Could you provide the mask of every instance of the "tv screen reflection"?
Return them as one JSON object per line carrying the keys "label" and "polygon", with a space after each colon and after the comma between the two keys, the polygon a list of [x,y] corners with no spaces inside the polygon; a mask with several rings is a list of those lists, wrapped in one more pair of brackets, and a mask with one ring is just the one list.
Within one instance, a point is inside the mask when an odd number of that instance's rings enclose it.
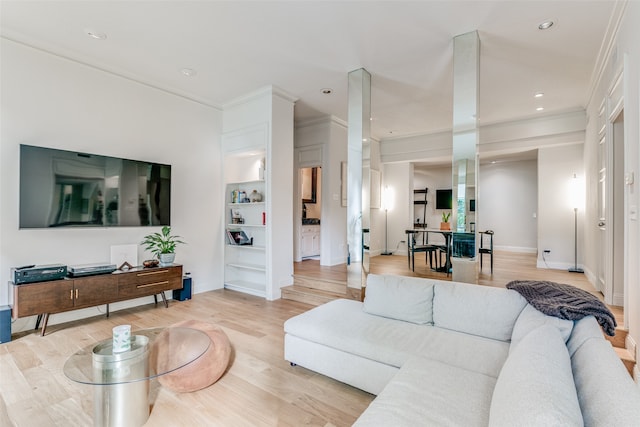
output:
{"label": "tv screen reflection", "polygon": [[79,227],[155,226],[170,225],[170,210],[171,166],[162,164],[25,145],[20,146],[20,228]]}

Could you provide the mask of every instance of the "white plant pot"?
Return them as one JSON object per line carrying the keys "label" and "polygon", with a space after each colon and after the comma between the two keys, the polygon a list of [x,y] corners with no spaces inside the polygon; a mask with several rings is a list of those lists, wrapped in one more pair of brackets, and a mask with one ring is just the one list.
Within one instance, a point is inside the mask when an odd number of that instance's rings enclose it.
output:
{"label": "white plant pot", "polygon": [[160,265],[163,266],[167,266],[173,264],[173,263],[175,259],[175,253],[168,253],[164,254],[160,254],[159,257]]}

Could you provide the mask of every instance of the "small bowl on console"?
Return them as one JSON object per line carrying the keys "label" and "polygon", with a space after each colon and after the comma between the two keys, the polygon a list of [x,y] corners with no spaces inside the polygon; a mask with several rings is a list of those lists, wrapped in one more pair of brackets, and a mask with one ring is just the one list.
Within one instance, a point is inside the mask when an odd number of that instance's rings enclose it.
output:
{"label": "small bowl on console", "polygon": [[143,261],[143,264],[144,268],[148,268],[157,267],[159,264],[159,260],[155,259],[149,259],[151,260],[147,260]]}

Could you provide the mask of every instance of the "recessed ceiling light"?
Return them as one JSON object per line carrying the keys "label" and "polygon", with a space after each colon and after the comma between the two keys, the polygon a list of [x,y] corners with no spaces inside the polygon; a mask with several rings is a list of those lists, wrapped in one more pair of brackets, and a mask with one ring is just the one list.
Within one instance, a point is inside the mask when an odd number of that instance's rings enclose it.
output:
{"label": "recessed ceiling light", "polygon": [[106,34],[102,32],[96,31],[89,29],[85,29],[85,34],[93,39],[104,40],[108,37],[107,36]]}
{"label": "recessed ceiling light", "polygon": [[184,76],[191,77],[195,76],[197,73],[197,71],[193,69],[189,68],[185,68],[181,69],[181,72]]}
{"label": "recessed ceiling light", "polygon": [[536,111],[543,111],[544,109],[544,107],[538,107],[537,106]]}
{"label": "recessed ceiling light", "polygon": [[539,24],[538,27],[539,30],[546,30],[550,28],[554,25],[554,21],[550,20],[546,20]]}
{"label": "recessed ceiling light", "polygon": [[327,94],[327,95],[332,93],[333,92],[331,88],[322,88],[321,91],[322,94]]}
{"label": "recessed ceiling light", "polygon": [[544,93],[542,92],[536,92],[534,95],[535,98],[540,98],[544,96]]}

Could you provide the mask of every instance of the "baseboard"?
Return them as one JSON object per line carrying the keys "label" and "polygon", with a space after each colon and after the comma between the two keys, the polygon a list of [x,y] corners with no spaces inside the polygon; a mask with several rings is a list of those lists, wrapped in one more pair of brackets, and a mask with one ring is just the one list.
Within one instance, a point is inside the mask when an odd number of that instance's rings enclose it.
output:
{"label": "baseboard", "polygon": [[[537,268],[546,269],[548,269],[569,270],[569,268],[573,268],[575,266],[573,263],[557,262],[551,262],[547,261],[546,264],[543,260],[539,259],[538,259],[536,264]],[[582,267],[579,263],[578,268],[582,268]]]}
{"label": "baseboard", "polygon": [[637,385],[639,389],[640,387],[640,369],[638,366],[638,364],[636,364],[634,368],[633,378]]}
{"label": "baseboard", "polygon": [[624,294],[614,293],[612,300],[612,304],[610,305],[616,306],[620,306],[620,307],[624,306]]}
{"label": "baseboard", "polygon": [[497,251],[501,251],[519,253],[533,253],[533,254],[537,253],[537,248],[526,247],[506,246],[494,245],[494,249]]}

